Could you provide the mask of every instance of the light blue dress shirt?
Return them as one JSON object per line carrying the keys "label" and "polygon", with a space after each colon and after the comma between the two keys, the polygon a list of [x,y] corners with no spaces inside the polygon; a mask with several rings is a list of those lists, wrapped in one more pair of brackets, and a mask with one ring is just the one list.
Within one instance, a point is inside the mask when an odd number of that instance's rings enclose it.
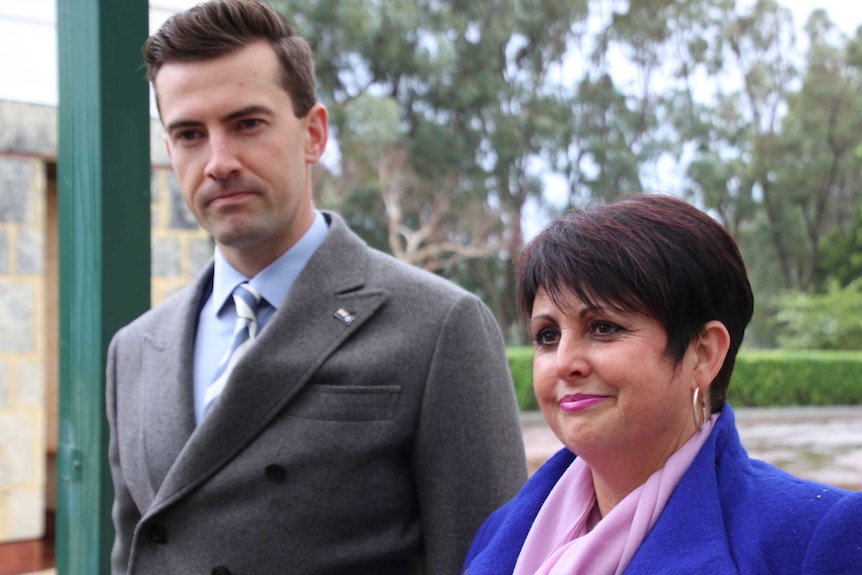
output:
{"label": "light blue dress shirt", "polygon": [[194,407],[196,424],[200,424],[203,417],[203,399],[207,388],[211,383],[220,359],[229,345],[236,321],[236,311],[231,295],[236,286],[248,280],[269,305],[263,306],[258,313],[259,332],[264,329],[276,310],[283,302],[297,277],[326,237],[328,225],[323,215],[316,211],[312,225],[296,244],[252,278],[247,278],[227,263],[217,246],[215,250],[213,285],[212,291],[201,309],[195,342],[194,361]]}

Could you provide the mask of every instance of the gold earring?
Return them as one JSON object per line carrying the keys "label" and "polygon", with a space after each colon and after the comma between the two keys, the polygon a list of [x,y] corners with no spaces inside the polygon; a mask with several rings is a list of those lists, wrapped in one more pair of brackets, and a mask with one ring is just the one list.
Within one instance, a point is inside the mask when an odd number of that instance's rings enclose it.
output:
{"label": "gold earring", "polygon": [[[695,387],[693,397],[693,416],[695,425],[699,431],[703,430],[706,422],[709,417],[709,413],[708,402],[706,393],[703,394],[701,405],[698,405],[699,401],[700,390],[699,387]],[[698,419],[698,412],[700,412],[700,419]]]}

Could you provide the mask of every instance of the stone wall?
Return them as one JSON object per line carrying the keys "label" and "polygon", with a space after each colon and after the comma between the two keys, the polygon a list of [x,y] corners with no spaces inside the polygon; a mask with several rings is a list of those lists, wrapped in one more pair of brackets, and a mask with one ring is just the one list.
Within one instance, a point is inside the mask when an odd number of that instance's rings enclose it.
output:
{"label": "stone wall", "polygon": [[[7,542],[41,538],[45,530],[45,511],[54,507],[53,455],[57,444],[57,318],[56,174],[56,108],[0,100],[0,546]],[[184,206],[176,179],[169,167],[159,123],[154,120],[151,124],[151,238],[152,304],[158,304],[173,292],[191,281],[212,254],[212,244]]]}
{"label": "stone wall", "polygon": [[45,183],[43,162],[28,157],[0,156],[0,541],[26,539],[40,536],[44,528],[44,513],[37,512],[45,507],[46,424],[45,387],[43,363],[45,344],[41,327],[44,323],[44,213]]}
{"label": "stone wall", "polygon": [[151,289],[152,304],[155,306],[176,290],[190,283],[212,255],[213,245],[208,235],[199,228],[196,221],[183,202],[177,179],[170,167],[154,167],[151,176],[151,272],[152,276]]}

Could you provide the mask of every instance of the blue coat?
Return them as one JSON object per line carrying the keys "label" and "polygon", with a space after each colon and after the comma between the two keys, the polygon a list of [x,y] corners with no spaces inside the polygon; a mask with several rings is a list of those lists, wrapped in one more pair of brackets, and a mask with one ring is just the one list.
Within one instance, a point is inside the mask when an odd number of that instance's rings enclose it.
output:
{"label": "blue coat", "polygon": [[[665,509],[627,568],[626,574],[799,574],[862,574],[862,492],[853,492],[796,478],[766,463],[749,458],[740,442],[732,409],[726,405],[712,433],[681,480]],[[511,574],[530,527],[547,495],[576,456],[564,448],[538,470],[516,497],[489,517],[476,536],[465,563],[464,572],[470,575],[498,575]]]}

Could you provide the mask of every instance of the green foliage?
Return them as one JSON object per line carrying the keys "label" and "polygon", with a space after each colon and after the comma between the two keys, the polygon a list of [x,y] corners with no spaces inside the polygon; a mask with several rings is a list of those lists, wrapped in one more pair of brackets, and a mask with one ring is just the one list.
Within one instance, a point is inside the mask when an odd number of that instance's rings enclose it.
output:
{"label": "green foliage", "polygon": [[[734,372],[728,391],[728,402],[737,407],[816,405],[849,405],[862,403],[862,352],[818,351],[782,351],[744,350],[738,354]],[[533,349],[526,347],[508,347],[507,354],[514,381],[520,409],[525,412],[539,409],[532,387],[532,365]]]}
{"label": "green foliage", "polygon": [[837,280],[830,281],[824,294],[808,294],[800,292],[787,293],[778,297],[779,310],[774,317],[778,328],[778,342],[781,347],[788,349],[862,350],[862,278],[858,278],[845,287],[841,287]]}
{"label": "green foliage", "polygon": [[534,352],[533,347],[516,346],[518,347],[508,347],[506,351],[508,360],[514,383],[519,407],[521,411],[534,411],[539,409],[538,403],[533,389],[532,380],[532,364]]}
{"label": "green foliage", "polygon": [[810,351],[753,351],[740,352],[728,392],[728,401],[735,406],[845,405],[862,403],[862,352]]}
{"label": "green foliage", "polygon": [[829,280],[833,278],[839,282],[841,286],[846,286],[854,280],[862,277],[862,209],[859,209],[847,229],[835,228],[825,236],[822,246],[822,255],[818,269],[818,289],[825,290]]}

